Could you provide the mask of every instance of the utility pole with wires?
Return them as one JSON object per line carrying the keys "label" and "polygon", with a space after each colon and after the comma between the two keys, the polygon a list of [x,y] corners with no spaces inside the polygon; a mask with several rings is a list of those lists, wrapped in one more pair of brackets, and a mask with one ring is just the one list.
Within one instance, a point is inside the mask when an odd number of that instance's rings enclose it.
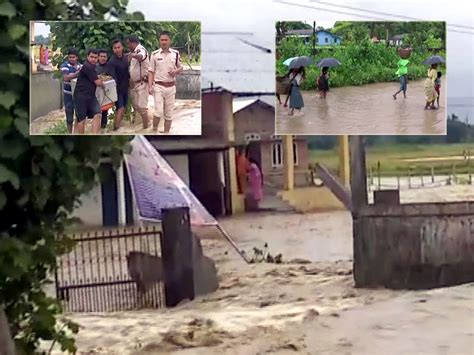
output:
{"label": "utility pole with wires", "polygon": [[312,56],[315,57],[316,55],[316,21],[313,21],[313,34],[312,38],[313,42],[312,47]]}

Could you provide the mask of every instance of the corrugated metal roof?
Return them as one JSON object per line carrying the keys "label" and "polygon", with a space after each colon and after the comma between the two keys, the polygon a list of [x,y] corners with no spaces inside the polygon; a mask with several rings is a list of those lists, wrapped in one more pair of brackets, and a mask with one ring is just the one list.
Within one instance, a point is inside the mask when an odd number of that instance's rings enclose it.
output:
{"label": "corrugated metal roof", "polygon": [[[275,92],[275,63],[274,44],[271,48],[253,39],[252,33],[237,33],[227,32],[223,33],[215,32],[202,32],[202,89],[210,88],[211,84],[215,87],[220,86],[232,92],[266,92],[271,93]],[[270,53],[266,49],[270,49]]]}

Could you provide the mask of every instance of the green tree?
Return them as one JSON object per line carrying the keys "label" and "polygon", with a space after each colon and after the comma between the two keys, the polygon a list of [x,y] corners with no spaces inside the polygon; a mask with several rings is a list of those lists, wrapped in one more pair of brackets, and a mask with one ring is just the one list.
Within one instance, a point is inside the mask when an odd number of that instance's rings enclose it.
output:
{"label": "green tree", "polygon": [[[27,22],[39,19],[49,20],[106,19],[117,17],[123,19],[144,19],[140,13],[126,15],[127,0],[64,1],[52,0],[37,0],[33,1],[3,1],[0,6],[2,38],[2,55],[0,59],[2,78],[0,85],[0,213],[2,217],[0,221],[0,321],[6,316],[19,354],[34,354],[38,349],[40,339],[57,341],[64,351],[74,352],[76,348],[71,333],[77,332],[77,325],[59,318],[61,308],[57,301],[45,295],[44,288],[56,267],[56,256],[68,250],[71,244],[66,237],[60,237],[68,222],[70,213],[77,204],[79,196],[88,191],[104,177],[99,162],[103,156],[110,156],[116,166],[120,163],[123,152],[127,150],[129,137],[29,137],[28,126],[29,83],[28,72],[29,40]],[[0,345],[5,341],[5,329],[0,329]]]}
{"label": "green tree", "polygon": [[105,48],[112,54],[111,44],[114,38],[125,40],[128,35],[133,34],[137,35],[144,46],[150,51],[157,49],[159,45],[157,38],[160,32],[165,30],[171,33],[173,41],[172,46],[187,51],[190,56],[196,56],[196,52],[200,51],[200,36],[201,30],[199,22],[159,22],[115,21],[113,22],[82,22],[78,23],[58,22],[51,22],[50,26],[53,37],[53,50],[60,49],[61,53],[56,55],[53,59],[53,64],[58,65],[66,58],[68,48],[74,47],[78,51],[80,59],[84,60],[88,49],[91,48]]}

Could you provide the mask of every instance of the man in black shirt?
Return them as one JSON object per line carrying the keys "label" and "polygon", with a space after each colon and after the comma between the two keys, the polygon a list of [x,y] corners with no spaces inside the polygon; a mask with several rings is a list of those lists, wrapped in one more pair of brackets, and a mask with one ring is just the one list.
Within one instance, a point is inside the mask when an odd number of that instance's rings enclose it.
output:
{"label": "man in black shirt", "polygon": [[114,124],[114,130],[118,130],[120,128],[121,122],[125,112],[128,101],[128,97],[129,73],[129,65],[127,57],[123,52],[123,47],[122,42],[118,39],[113,40],[113,50],[114,54],[109,61],[109,64],[113,67],[116,74],[117,92],[118,100],[116,103],[117,112],[116,112]]}
{"label": "man in black shirt", "polygon": [[76,131],[80,134],[84,134],[86,118],[93,118],[92,133],[99,133],[100,128],[101,112],[100,107],[95,94],[97,86],[103,86],[103,81],[99,79],[95,70],[98,59],[98,51],[94,49],[89,49],[87,56],[87,60],[84,63],[78,77],[74,93],[74,103],[76,111],[77,122]]}
{"label": "man in black shirt", "polygon": [[[98,62],[96,66],[96,71],[97,75],[107,75],[112,76],[116,81],[116,76],[114,68],[107,62],[108,60],[108,54],[106,50],[104,49],[99,49],[98,52]],[[101,128],[105,130],[108,120],[108,111],[102,111]]]}

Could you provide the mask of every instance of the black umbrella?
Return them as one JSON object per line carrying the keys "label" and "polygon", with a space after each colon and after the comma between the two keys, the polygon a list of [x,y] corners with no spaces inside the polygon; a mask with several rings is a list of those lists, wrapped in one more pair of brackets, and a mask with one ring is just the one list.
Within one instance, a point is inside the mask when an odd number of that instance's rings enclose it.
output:
{"label": "black umbrella", "polygon": [[297,57],[291,61],[291,62],[289,65],[289,69],[294,69],[307,66],[312,64],[313,62],[313,61],[310,57],[306,56],[300,56],[302,57]]}
{"label": "black umbrella", "polygon": [[434,56],[433,56],[424,61],[423,64],[428,65],[443,63],[445,63],[445,61],[443,57],[436,55]]}
{"label": "black umbrella", "polygon": [[324,58],[316,65],[319,67],[334,67],[342,64],[336,59],[334,58]]}

